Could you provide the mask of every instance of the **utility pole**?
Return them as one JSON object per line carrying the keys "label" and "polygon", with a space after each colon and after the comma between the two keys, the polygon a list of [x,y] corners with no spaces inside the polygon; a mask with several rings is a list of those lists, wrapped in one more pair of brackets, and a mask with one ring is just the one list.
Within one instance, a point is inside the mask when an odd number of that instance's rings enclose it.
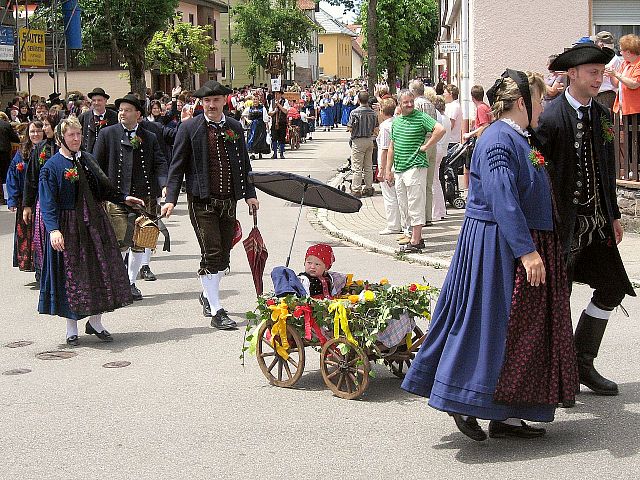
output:
{"label": "utility pole", "polygon": [[232,64],[232,50],[231,27],[231,0],[227,0],[228,14],[228,68],[227,66],[228,72],[229,84],[232,89],[233,87],[233,76],[232,71],[233,73]]}

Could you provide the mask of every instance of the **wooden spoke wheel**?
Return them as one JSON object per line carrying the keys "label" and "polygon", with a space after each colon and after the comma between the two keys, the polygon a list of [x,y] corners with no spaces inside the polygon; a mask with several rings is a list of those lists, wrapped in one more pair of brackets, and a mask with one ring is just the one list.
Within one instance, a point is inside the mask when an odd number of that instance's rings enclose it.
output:
{"label": "wooden spoke wheel", "polygon": [[[258,338],[256,353],[258,364],[263,373],[271,384],[282,387],[291,387],[299,380],[304,370],[305,360],[305,356],[304,345],[300,336],[292,326],[287,325],[287,333],[289,345],[288,360],[282,357],[271,344],[267,338],[267,331],[270,331],[272,323],[264,323],[257,332]],[[279,335],[275,335],[275,339],[281,344]]]}
{"label": "wooden spoke wheel", "polygon": [[322,376],[329,389],[338,397],[346,399],[355,399],[364,393],[368,387],[370,364],[367,356],[361,348],[348,342],[346,338],[341,337],[330,340],[324,344],[321,354],[320,367]]}
{"label": "wooden spoke wheel", "polygon": [[[387,365],[392,373],[399,378],[404,378],[415,356],[415,351],[408,352],[408,350],[405,342],[404,342],[398,346],[396,353],[389,358],[384,360],[385,365]],[[417,326],[415,326],[412,335],[412,345],[415,345],[423,336],[423,331]],[[395,359],[394,356],[400,357]]]}

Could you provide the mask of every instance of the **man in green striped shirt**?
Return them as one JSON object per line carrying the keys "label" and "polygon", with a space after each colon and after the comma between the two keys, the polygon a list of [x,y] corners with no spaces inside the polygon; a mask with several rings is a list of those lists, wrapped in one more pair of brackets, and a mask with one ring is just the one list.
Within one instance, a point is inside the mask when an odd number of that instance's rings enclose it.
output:
{"label": "man in green striped shirt", "polygon": [[[428,163],[426,151],[437,143],[445,134],[445,129],[430,116],[414,108],[414,97],[410,91],[402,91],[400,95],[401,115],[394,119],[391,128],[391,140],[387,156],[394,160],[387,163],[387,170],[385,174],[385,180],[391,185],[394,181],[399,204],[402,224],[411,226],[411,240],[402,251],[406,253],[419,253],[425,246],[422,237],[422,228],[426,221],[425,212],[427,172]],[[430,137],[425,144],[425,137],[430,133]]]}

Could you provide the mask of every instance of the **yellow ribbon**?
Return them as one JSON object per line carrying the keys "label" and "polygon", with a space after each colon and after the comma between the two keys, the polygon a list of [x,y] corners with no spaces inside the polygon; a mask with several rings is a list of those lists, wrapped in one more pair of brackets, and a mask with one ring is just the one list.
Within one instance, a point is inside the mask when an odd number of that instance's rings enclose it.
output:
{"label": "yellow ribbon", "polygon": [[[277,305],[270,305],[269,308],[271,311],[271,318],[274,323],[271,329],[271,338],[270,343],[275,348],[278,355],[288,361],[289,356],[288,351],[289,347],[287,331],[287,325],[286,320],[289,315],[288,306],[283,300]],[[274,339],[279,335],[281,343]]]}
{"label": "yellow ribbon", "polygon": [[406,335],[406,340],[405,338],[407,349],[410,350],[411,350],[413,344],[412,339],[412,332],[411,332]]}
{"label": "yellow ribbon", "polygon": [[358,343],[352,335],[349,327],[347,315],[347,311],[343,303],[339,301],[334,301],[328,306],[329,313],[334,313],[334,338],[338,338],[340,335],[340,330],[342,329],[348,341],[353,344],[358,345]]}

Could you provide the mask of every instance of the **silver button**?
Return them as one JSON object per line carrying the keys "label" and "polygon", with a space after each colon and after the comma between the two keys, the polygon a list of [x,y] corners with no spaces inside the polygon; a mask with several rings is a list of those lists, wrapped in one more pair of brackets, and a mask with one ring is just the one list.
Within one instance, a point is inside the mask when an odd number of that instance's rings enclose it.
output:
{"label": "silver button", "polygon": [[580,148],[580,142],[575,142],[574,146],[576,147],[574,148]]}
{"label": "silver button", "polygon": [[577,181],[576,184],[577,187],[580,188],[584,185],[582,183],[581,181]]}
{"label": "silver button", "polygon": [[582,139],[583,133],[584,132],[579,132],[576,134],[576,138],[580,139],[581,137]]}
{"label": "silver button", "polygon": [[578,205],[579,201],[576,197],[575,199],[574,197],[573,202],[575,205]]}
{"label": "silver button", "polygon": [[583,128],[583,124],[581,123],[577,123],[577,129],[579,129],[579,130]]}

